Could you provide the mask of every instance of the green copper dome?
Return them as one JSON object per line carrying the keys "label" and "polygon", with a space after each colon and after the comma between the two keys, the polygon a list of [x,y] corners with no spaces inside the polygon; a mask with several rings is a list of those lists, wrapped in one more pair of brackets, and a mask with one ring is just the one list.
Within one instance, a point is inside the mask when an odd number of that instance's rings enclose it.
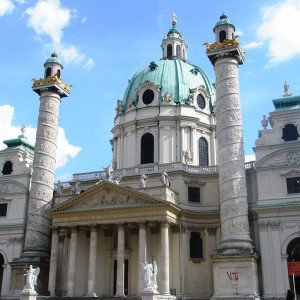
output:
{"label": "green copper dome", "polygon": [[52,53],[50,58],[48,58],[44,64],[44,66],[49,63],[55,63],[60,65],[61,66],[62,66],[61,62],[58,58],[57,54],[55,53],[56,52]]}
{"label": "green copper dome", "polygon": [[136,91],[144,82],[149,81],[162,87],[159,92],[159,101],[162,102],[162,97],[167,93],[172,94],[176,104],[182,103],[183,104],[187,104],[191,89],[196,89],[203,85],[211,97],[210,101],[214,104],[215,96],[215,88],[203,70],[198,67],[185,62],[179,59],[173,59],[171,60],[168,59],[155,62],[151,62],[150,65],[139,70],[130,80],[123,99],[123,110],[126,111],[129,99],[137,100],[137,93]]}
{"label": "green copper dome", "polygon": [[235,28],[233,24],[230,21],[225,14],[222,14],[220,17],[220,19],[216,24],[213,30],[215,32],[216,27],[224,25],[230,25],[234,27]]}

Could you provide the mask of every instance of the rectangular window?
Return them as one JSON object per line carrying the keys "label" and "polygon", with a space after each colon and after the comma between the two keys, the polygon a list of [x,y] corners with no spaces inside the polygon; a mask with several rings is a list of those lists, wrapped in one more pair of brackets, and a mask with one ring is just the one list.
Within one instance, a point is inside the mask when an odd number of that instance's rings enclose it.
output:
{"label": "rectangular window", "polygon": [[7,203],[2,203],[4,204],[0,204],[0,218],[2,216],[6,216],[7,214]]}
{"label": "rectangular window", "polygon": [[200,203],[200,188],[198,187],[188,187],[188,200],[189,202]]}
{"label": "rectangular window", "polygon": [[300,193],[300,177],[295,177],[293,178],[286,178],[287,190],[288,194],[295,193]]}

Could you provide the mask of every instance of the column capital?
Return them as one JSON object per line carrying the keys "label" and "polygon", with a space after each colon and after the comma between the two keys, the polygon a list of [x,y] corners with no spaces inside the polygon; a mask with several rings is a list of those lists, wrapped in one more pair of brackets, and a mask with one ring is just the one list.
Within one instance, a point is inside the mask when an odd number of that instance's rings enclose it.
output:
{"label": "column capital", "polygon": [[57,226],[52,226],[51,229],[52,233],[59,233],[60,228]]}
{"label": "column capital", "polygon": [[209,235],[216,235],[217,229],[216,227],[209,227],[211,228],[207,228],[207,231]]}
{"label": "column capital", "polygon": [[145,227],[146,225],[146,221],[144,220],[141,220],[137,221],[137,223],[139,227]]}
{"label": "column capital", "polygon": [[73,232],[78,232],[79,228],[78,226],[74,225],[73,225],[69,227],[72,233]]}
{"label": "column capital", "polygon": [[120,227],[124,227],[125,226],[125,222],[117,222],[116,221],[115,226],[119,228]]}
{"label": "column capital", "polygon": [[98,224],[90,224],[88,227],[91,231],[96,230],[100,227],[99,226]]}
{"label": "column capital", "polygon": [[169,227],[170,223],[168,220],[160,220],[159,223],[160,223],[160,227]]}

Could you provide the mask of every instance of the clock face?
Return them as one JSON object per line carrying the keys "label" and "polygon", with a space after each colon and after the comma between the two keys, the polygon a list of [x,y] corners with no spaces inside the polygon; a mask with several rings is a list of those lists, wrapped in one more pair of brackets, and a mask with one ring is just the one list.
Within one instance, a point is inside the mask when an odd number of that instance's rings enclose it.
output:
{"label": "clock face", "polygon": [[290,165],[295,165],[300,164],[300,154],[297,152],[290,152],[286,154],[286,163]]}
{"label": "clock face", "polygon": [[205,107],[205,101],[204,97],[200,94],[198,94],[197,97],[197,103],[200,109],[204,109]]}

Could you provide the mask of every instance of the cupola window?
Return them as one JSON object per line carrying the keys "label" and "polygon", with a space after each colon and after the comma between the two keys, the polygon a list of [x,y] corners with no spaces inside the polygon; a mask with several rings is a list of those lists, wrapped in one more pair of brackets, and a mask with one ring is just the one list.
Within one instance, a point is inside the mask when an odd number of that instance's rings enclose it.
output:
{"label": "cupola window", "polygon": [[176,56],[179,58],[181,58],[181,49],[180,45],[177,45],[176,48]]}
{"label": "cupola window", "polygon": [[57,77],[60,78],[61,76],[61,70],[59,68],[57,71]]}
{"label": "cupola window", "polygon": [[142,100],[145,105],[147,105],[151,104],[154,99],[154,92],[150,89],[148,89],[143,93]]}
{"label": "cupola window", "polygon": [[199,165],[202,166],[208,166],[208,144],[205,138],[201,137],[199,140]]}
{"label": "cupola window", "polygon": [[4,175],[8,175],[12,173],[13,171],[13,163],[10,161],[6,161],[3,167],[2,174]]}
{"label": "cupola window", "polygon": [[226,33],[223,29],[221,32],[220,30],[219,37],[219,41],[222,43],[226,38]]}
{"label": "cupola window", "polygon": [[282,139],[285,141],[291,141],[298,140],[299,136],[298,129],[297,131],[297,126],[296,126],[292,124],[288,124],[283,128],[283,132]]}
{"label": "cupola window", "polygon": [[167,59],[172,59],[172,46],[173,45],[169,44],[167,46]]}
{"label": "cupola window", "polygon": [[197,97],[197,103],[200,109],[204,109],[205,107],[205,101],[204,97],[200,94],[198,94]]}
{"label": "cupola window", "polygon": [[148,133],[147,133],[143,135],[141,139],[141,164],[154,163],[154,137],[152,134]]}
{"label": "cupola window", "polygon": [[50,76],[51,76],[51,69],[49,66],[46,70],[46,78]]}

